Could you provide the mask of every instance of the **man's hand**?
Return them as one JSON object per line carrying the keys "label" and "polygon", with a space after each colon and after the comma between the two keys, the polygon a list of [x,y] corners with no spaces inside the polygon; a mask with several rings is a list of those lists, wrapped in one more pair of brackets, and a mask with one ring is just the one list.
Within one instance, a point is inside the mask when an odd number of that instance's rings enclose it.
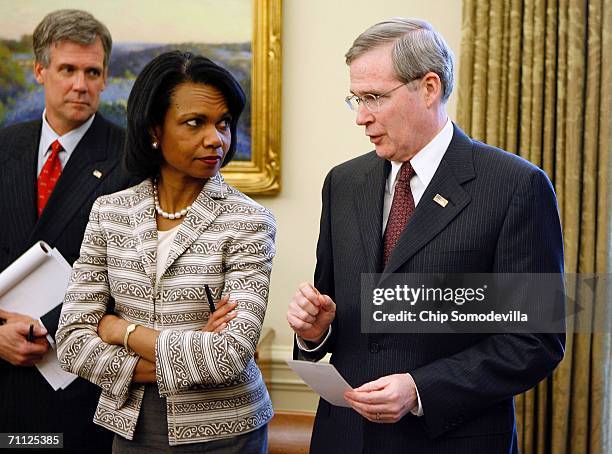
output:
{"label": "man's hand", "polygon": [[335,317],[336,305],[328,295],[320,294],[316,288],[308,283],[302,283],[299,287],[292,299],[287,314],[287,320],[290,326],[298,336],[304,340],[317,343],[321,341]]}
{"label": "man's hand", "polygon": [[28,324],[32,324],[39,325],[38,321],[33,319],[26,315],[14,312],[5,311],[0,309],[0,319],[5,320],[5,324],[9,324],[18,322],[22,322]]}
{"label": "man's hand", "polygon": [[416,385],[410,375],[404,373],[391,375],[382,377],[376,380],[365,384],[351,391],[346,391],[344,397],[354,410],[370,421],[378,423],[394,423],[400,420],[405,414],[414,409],[417,405]]}
{"label": "man's hand", "polygon": [[[45,336],[47,332],[38,322],[24,315],[4,311],[0,311],[0,317],[6,320],[6,323],[0,327],[0,358],[1,358],[16,366],[32,366],[41,361],[50,348]],[[27,338],[32,324],[34,326],[33,330],[34,338],[30,343]]]}

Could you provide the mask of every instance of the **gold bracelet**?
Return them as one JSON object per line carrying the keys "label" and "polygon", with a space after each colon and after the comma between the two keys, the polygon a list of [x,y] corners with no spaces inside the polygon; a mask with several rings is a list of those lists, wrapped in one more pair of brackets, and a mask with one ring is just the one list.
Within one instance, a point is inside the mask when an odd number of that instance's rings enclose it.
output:
{"label": "gold bracelet", "polygon": [[137,328],[138,324],[133,323],[127,326],[126,331],[124,337],[123,344],[126,350],[130,350],[128,346],[128,340],[131,333]]}

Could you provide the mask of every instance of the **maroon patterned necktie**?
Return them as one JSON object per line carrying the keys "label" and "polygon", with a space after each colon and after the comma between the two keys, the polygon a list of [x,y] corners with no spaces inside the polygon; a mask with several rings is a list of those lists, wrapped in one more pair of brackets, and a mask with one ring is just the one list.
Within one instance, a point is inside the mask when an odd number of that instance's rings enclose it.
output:
{"label": "maroon patterned necktie", "polygon": [[393,199],[384,236],[383,259],[383,268],[387,263],[389,258],[415,207],[414,199],[410,187],[410,180],[416,174],[409,161],[402,164],[399,174],[397,177]]}
{"label": "maroon patterned necktie", "polygon": [[59,152],[63,150],[63,148],[57,139],[51,145],[51,152],[42,168],[41,173],[38,178],[38,217],[40,217],[62,172],[61,162],[59,158]]}

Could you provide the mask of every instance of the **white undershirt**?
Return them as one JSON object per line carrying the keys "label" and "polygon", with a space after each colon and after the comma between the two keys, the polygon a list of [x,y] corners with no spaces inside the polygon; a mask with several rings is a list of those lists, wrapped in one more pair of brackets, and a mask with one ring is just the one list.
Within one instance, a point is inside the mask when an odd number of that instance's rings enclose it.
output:
{"label": "white undershirt", "polygon": [[156,285],[158,285],[163,271],[164,271],[167,260],[170,252],[171,246],[181,224],[180,223],[168,231],[158,231],[157,255],[156,268]]}

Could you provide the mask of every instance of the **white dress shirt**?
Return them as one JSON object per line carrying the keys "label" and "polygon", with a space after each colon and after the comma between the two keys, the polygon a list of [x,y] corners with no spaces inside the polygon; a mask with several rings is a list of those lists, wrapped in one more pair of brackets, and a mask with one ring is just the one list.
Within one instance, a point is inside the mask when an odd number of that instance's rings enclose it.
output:
{"label": "white dress shirt", "polygon": [[[452,139],[453,133],[453,124],[448,118],[446,124],[436,136],[409,161],[416,173],[409,182],[416,207],[421,199],[427,187],[431,181]],[[383,209],[383,218],[382,231],[384,235],[392,203],[395,187],[402,162],[391,161],[391,170],[386,182]]]}
{"label": "white dress shirt", "polygon": [[63,170],[70,156],[93,122],[95,114],[90,117],[85,123],[63,135],[59,136],[50,126],[46,119],[46,108],[42,115],[42,122],[41,135],[39,145],[38,154],[37,175],[39,175],[51,151],[50,147],[55,140],[59,140],[63,150],[58,154],[61,164]]}

